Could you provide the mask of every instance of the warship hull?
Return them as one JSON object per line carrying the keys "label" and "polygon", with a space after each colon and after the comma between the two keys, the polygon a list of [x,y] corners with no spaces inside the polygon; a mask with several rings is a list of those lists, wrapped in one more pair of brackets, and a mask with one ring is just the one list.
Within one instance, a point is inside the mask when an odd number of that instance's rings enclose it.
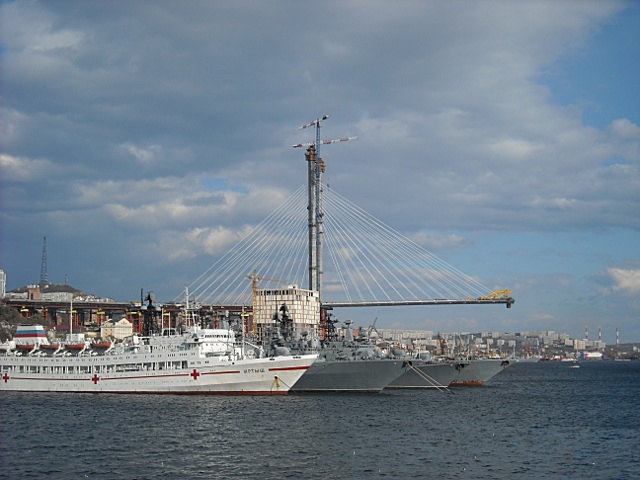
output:
{"label": "warship hull", "polygon": [[447,388],[458,374],[458,372],[453,364],[447,363],[420,363],[412,362],[411,366],[405,367],[405,371],[402,375],[394,380],[384,388],[391,389],[412,389]]}
{"label": "warship hull", "polygon": [[456,366],[458,373],[449,386],[483,386],[491,379],[503,370],[509,365],[509,361],[501,359],[480,359],[460,362]]}
{"label": "warship hull", "polygon": [[301,392],[351,392],[374,393],[380,392],[390,383],[404,373],[403,360],[378,359],[364,360],[328,360],[321,357],[309,367],[302,376],[293,386],[290,391],[294,393]]}

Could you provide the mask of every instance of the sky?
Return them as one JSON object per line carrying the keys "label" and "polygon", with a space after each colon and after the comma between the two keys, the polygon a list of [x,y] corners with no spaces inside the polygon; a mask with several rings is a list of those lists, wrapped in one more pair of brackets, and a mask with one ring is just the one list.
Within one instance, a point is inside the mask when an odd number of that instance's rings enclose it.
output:
{"label": "sky", "polygon": [[599,327],[604,341],[613,344],[618,327],[621,342],[640,341],[640,61],[640,1],[325,1],[55,1],[0,1],[0,182],[0,268],[6,272],[8,290],[40,281],[43,236],[47,238],[47,272],[50,283],[68,283],[86,292],[123,301],[139,298],[141,289],[154,291],[159,301],[170,301],[306,181],[306,162],[294,144],[313,141],[313,131],[298,128],[326,113],[322,138],[358,136],[358,140],[324,147],[325,179],[335,191],[461,271],[496,289],[510,289],[517,303],[510,310],[500,306],[443,306],[348,309],[343,313],[366,325],[378,317],[376,327],[449,331],[555,331],[596,340]]}

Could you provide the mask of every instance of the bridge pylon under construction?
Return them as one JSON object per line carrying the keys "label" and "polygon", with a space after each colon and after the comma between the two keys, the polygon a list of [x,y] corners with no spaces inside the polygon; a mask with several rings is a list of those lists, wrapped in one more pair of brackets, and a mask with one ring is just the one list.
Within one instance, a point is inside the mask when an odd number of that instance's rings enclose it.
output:
{"label": "bridge pylon under construction", "polygon": [[[463,273],[360,208],[334,190],[323,185],[325,163],[320,155],[320,146],[353,140],[358,137],[348,137],[332,140],[320,140],[321,123],[330,116],[325,115],[300,128],[315,127],[315,142],[292,145],[305,148],[305,159],[307,163],[307,184],[302,186],[272,212],[243,239],[220,258],[188,287],[194,301],[200,304],[255,306],[257,274],[262,280],[261,289],[275,294],[288,288],[308,284],[308,291],[317,293],[321,310],[343,307],[369,307],[415,305],[505,304],[508,309],[515,303],[510,290],[496,290]],[[247,282],[248,276],[255,281]]]}

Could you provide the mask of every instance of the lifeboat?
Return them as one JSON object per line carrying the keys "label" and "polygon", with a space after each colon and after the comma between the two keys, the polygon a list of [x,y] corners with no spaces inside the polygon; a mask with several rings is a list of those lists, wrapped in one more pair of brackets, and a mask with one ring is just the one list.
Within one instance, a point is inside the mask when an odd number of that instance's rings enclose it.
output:
{"label": "lifeboat", "polygon": [[68,334],[64,343],[65,350],[70,353],[71,352],[79,354],[83,352],[91,344],[85,339],[85,335],[82,333],[77,334]]}
{"label": "lifeboat", "polygon": [[56,343],[52,344],[42,344],[40,345],[40,349],[47,352],[51,352],[55,353],[61,349],[61,345],[59,343]]}
{"label": "lifeboat", "polygon": [[113,343],[110,341],[103,341],[101,342],[96,342],[91,344],[91,347],[95,349],[108,349],[112,347]]}
{"label": "lifeboat", "polygon": [[16,348],[21,351],[24,351],[29,352],[34,350],[38,347],[37,346],[36,344],[16,344]]}

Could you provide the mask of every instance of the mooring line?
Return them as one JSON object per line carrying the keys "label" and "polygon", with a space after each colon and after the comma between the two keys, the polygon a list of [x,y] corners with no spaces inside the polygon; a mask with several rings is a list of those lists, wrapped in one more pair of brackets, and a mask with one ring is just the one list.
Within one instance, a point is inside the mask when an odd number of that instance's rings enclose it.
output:
{"label": "mooring line", "polygon": [[424,380],[428,382],[435,388],[439,391],[445,392],[445,391],[451,394],[454,394],[454,392],[446,386],[442,386],[438,385],[436,381],[431,377],[425,373],[416,368],[411,362],[405,362],[405,365],[414,370],[416,374]]}

